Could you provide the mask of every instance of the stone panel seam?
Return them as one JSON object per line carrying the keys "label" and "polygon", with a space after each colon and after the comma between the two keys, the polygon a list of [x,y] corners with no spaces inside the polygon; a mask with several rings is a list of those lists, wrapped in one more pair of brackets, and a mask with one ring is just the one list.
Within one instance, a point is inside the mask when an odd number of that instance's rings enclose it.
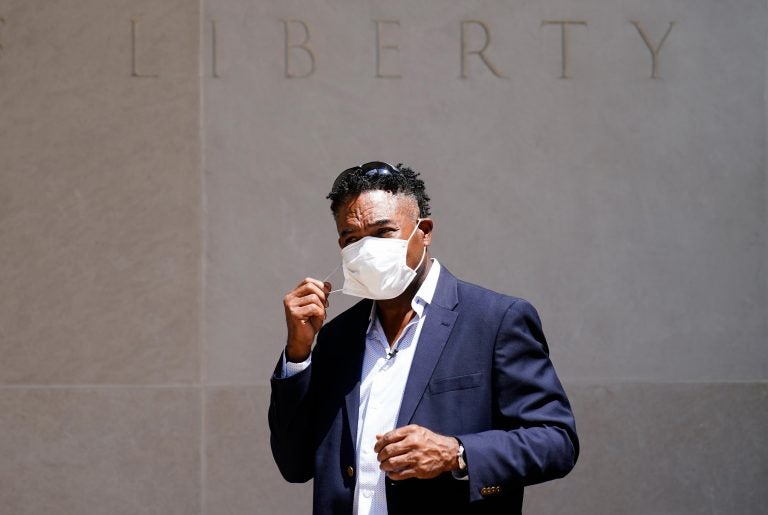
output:
{"label": "stone panel seam", "polygon": [[[104,389],[188,389],[206,391],[210,389],[227,388],[269,388],[269,383],[213,383],[204,385],[200,384],[25,384],[21,383],[0,385],[0,390],[47,389],[71,389],[75,390]],[[768,384],[768,379],[740,380],[689,380],[685,381],[645,380],[615,380],[595,381],[573,380],[564,379],[562,382],[566,385],[575,386],[588,386],[593,385],[597,386],[614,385],[663,385],[730,384]]]}
{"label": "stone panel seam", "polygon": [[615,379],[598,381],[586,380],[579,380],[561,379],[562,383],[567,386],[593,386],[628,385],[712,385],[723,384],[721,385],[761,384],[768,385],[768,379],[719,380],[700,379],[694,380],[680,380],[676,381],[664,380],[654,380],[626,379],[628,380]]}
{"label": "stone panel seam", "polygon": [[201,388],[201,384],[26,384],[20,383],[18,384],[12,384],[0,385],[0,390],[27,389],[125,389],[189,389],[196,390]]}
{"label": "stone panel seam", "polygon": [[[207,391],[211,389],[269,388],[269,384],[251,383],[214,383],[209,385],[187,384],[160,384],[144,385],[122,384],[22,384],[0,385],[0,391],[25,390],[94,390],[102,389],[107,390],[149,390],[153,389],[166,390],[199,390],[201,394],[201,422],[205,424],[206,420],[204,411]],[[663,386],[686,385],[764,385],[768,386],[768,379],[759,379],[757,380],[731,380],[727,381],[717,380],[667,381],[630,380],[624,381],[619,380],[603,381],[576,381],[562,380],[563,384],[567,387],[590,386],[635,385],[652,385]],[[205,429],[204,425],[201,429],[201,435],[205,436]]]}
{"label": "stone panel seam", "polygon": [[204,52],[203,43],[205,38],[204,25],[206,6],[205,0],[198,0],[199,25],[198,30],[198,75],[197,79],[199,100],[198,109],[198,146],[200,158],[200,166],[198,170],[198,183],[200,198],[199,232],[200,248],[199,274],[200,297],[198,321],[199,339],[199,361],[200,365],[199,376],[200,386],[200,442],[199,457],[200,461],[199,482],[199,512],[203,515],[207,515],[207,401],[208,362],[207,327],[207,240],[208,232],[207,215],[206,170],[204,100]]}

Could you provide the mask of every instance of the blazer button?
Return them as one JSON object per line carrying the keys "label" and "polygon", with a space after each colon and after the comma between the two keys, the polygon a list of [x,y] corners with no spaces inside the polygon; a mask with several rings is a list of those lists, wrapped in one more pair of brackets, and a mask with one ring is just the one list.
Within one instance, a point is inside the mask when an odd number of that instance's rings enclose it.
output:
{"label": "blazer button", "polygon": [[348,477],[352,478],[354,475],[354,469],[352,466],[348,466],[346,469],[346,473]]}

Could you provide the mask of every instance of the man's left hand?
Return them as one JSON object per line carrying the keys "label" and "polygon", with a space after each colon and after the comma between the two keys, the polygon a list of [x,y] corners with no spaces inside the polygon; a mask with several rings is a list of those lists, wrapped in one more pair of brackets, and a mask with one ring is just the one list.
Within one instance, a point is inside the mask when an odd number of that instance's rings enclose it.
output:
{"label": "man's left hand", "polygon": [[389,479],[398,480],[413,478],[427,479],[436,477],[442,473],[459,469],[457,454],[459,447],[459,442],[455,438],[438,434],[418,425],[410,425],[387,432],[383,435],[378,435],[374,450],[378,455],[381,470],[385,471]]}

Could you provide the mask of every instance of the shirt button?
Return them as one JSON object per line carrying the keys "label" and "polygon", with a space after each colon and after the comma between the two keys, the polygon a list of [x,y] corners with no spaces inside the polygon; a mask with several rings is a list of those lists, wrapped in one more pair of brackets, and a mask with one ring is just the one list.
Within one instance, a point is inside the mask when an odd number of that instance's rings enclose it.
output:
{"label": "shirt button", "polygon": [[363,496],[367,498],[369,498],[373,496],[373,491],[369,489],[364,489],[362,492]]}
{"label": "shirt button", "polygon": [[348,477],[352,478],[354,475],[354,469],[352,466],[348,466],[346,469],[346,474],[347,472]]}

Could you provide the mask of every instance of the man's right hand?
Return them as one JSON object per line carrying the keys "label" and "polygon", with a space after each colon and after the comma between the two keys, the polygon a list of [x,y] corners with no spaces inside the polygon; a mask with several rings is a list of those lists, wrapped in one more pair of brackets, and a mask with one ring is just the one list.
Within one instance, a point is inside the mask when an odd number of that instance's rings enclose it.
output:
{"label": "man's right hand", "polygon": [[332,288],[329,282],[324,283],[316,279],[306,278],[293,290],[286,295],[283,300],[288,332],[286,351],[286,358],[292,362],[303,362],[309,357],[313,341],[323,324],[326,317],[326,309],[328,305],[328,296]]}

